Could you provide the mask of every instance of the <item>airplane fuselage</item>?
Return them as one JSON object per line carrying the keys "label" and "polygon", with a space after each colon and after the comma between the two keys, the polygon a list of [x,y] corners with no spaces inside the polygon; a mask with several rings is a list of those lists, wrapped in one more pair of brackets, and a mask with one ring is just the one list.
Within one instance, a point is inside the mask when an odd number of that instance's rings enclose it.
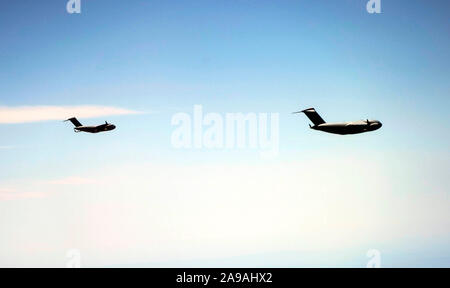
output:
{"label": "airplane fuselage", "polygon": [[103,125],[95,126],[82,126],[76,127],[74,128],[75,132],[81,132],[96,133],[108,131],[113,130],[117,127],[116,126],[112,124],[101,124]]}
{"label": "airplane fuselage", "polygon": [[317,130],[329,133],[338,134],[340,135],[355,134],[361,133],[378,130],[382,125],[380,121],[374,120],[368,120],[366,121],[363,120],[359,121],[352,122],[334,123],[325,123],[317,125],[311,126],[311,129]]}

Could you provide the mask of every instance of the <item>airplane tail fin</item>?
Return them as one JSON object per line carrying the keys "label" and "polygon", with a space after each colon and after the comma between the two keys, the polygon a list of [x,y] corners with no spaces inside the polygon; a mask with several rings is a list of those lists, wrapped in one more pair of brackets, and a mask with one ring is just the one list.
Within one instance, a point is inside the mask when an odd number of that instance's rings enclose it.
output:
{"label": "airplane tail fin", "polygon": [[79,127],[83,125],[74,117],[73,117],[71,118],[70,118],[64,121],[71,121],[72,123],[75,127]]}
{"label": "airplane tail fin", "polygon": [[301,111],[295,112],[293,113],[305,113],[305,114],[314,124],[315,125],[319,125],[325,123],[326,123],[319,114],[318,114],[314,108],[309,108]]}

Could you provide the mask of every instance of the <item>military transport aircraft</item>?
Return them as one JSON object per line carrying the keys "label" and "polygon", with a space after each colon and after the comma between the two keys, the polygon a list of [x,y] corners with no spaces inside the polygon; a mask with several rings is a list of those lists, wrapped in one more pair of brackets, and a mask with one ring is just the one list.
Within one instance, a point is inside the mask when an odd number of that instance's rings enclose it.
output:
{"label": "military transport aircraft", "polygon": [[96,126],[83,126],[75,117],[68,119],[64,121],[71,121],[75,127],[74,126],[74,131],[77,132],[81,132],[96,133],[108,131],[113,130],[117,127],[116,126],[105,121],[105,124],[100,125]]}
{"label": "military transport aircraft", "polygon": [[333,123],[326,123],[316,111],[314,108],[309,108],[301,111],[293,112],[294,114],[299,113],[303,113],[313,122],[314,126],[309,125],[311,129],[317,130],[330,133],[343,135],[350,134],[355,134],[372,131],[379,129],[382,125],[380,121],[376,120],[362,120],[353,122]]}

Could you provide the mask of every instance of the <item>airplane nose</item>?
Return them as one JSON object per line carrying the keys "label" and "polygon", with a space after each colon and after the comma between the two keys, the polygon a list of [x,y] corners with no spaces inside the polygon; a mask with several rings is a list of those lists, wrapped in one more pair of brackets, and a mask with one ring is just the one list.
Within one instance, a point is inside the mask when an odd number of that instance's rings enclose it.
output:
{"label": "airplane nose", "polygon": [[375,121],[371,123],[370,126],[370,127],[372,131],[374,130],[378,130],[377,129],[381,128],[382,125],[381,122],[377,121]]}
{"label": "airplane nose", "polygon": [[375,123],[375,128],[374,126],[375,130],[376,130],[382,127],[382,123],[378,121]]}

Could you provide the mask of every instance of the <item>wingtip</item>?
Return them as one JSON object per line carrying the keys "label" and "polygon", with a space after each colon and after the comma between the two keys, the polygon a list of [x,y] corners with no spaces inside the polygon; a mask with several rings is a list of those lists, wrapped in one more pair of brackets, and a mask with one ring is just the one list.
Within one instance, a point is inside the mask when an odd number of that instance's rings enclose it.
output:
{"label": "wingtip", "polygon": [[315,110],[312,106],[311,108],[308,108],[300,111],[292,112],[292,114],[306,113],[304,112],[308,111],[315,112]]}
{"label": "wingtip", "polygon": [[71,117],[65,120],[63,120],[63,122],[72,121],[70,120],[75,119],[75,117]]}

